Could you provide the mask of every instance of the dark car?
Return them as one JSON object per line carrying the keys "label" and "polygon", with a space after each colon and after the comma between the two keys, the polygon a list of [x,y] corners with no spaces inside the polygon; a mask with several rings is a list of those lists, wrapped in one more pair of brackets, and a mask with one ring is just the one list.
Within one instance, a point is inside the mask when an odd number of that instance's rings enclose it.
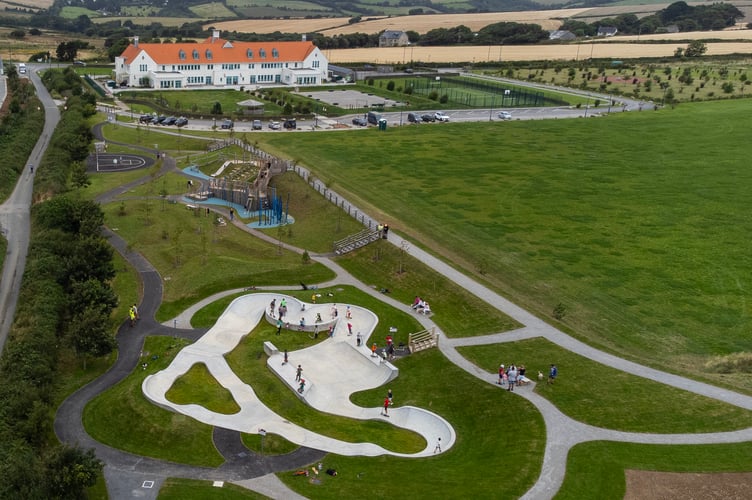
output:
{"label": "dark car", "polygon": [[434,122],[435,120],[435,116],[432,114],[423,114],[421,117],[422,121],[425,122]]}
{"label": "dark car", "polygon": [[163,115],[161,115],[157,117],[153,120],[153,123],[162,125],[167,118],[167,117]]}
{"label": "dark car", "polygon": [[163,125],[170,126],[175,124],[177,120],[177,117],[171,116],[167,118],[162,122]]}
{"label": "dark car", "polygon": [[296,119],[292,118],[290,119],[286,119],[283,124],[284,129],[291,129],[289,130],[295,129],[297,128]]}
{"label": "dark car", "polygon": [[176,120],[175,125],[178,127],[182,127],[188,124],[188,119],[184,117],[181,117]]}
{"label": "dark car", "polygon": [[420,123],[421,121],[421,117],[416,113],[411,113],[408,113],[407,118],[408,122],[413,123]]}
{"label": "dark car", "polygon": [[369,111],[366,116],[368,123],[375,125],[378,125],[378,123],[381,118],[381,114],[375,112]]}
{"label": "dark car", "polygon": [[139,121],[141,123],[151,123],[153,119],[153,116],[148,114],[146,114],[140,116]]}
{"label": "dark car", "polygon": [[234,123],[233,121],[229,119],[225,119],[221,124],[221,129],[228,129],[226,130],[233,129],[234,127]]}
{"label": "dark car", "polygon": [[253,120],[252,125],[252,129],[255,130],[262,130],[263,127],[262,124],[261,120]]}
{"label": "dark car", "polygon": [[364,127],[368,125],[368,123],[366,119],[362,117],[356,117],[352,119],[353,126],[354,125]]}

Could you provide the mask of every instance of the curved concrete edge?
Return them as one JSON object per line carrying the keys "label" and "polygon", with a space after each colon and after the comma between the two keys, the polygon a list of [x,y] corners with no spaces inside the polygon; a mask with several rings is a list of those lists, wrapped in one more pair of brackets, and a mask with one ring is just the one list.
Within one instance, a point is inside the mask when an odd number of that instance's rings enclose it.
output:
{"label": "curved concrete edge", "polygon": [[[368,456],[391,455],[403,457],[424,457],[444,452],[452,447],[456,440],[456,433],[448,421],[432,412],[414,407],[390,408],[389,418],[381,415],[382,407],[362,408],[349,403],[350,394],[382,385],[395,377],[399,370],[380,358],[373,358],[366,345],[378,322],[378,317],[371,311],[358,306],[350,306],[352,317],[334,316],[331,311],[333,304],[307,304],[292,297],[273,293],[255,293],[236,298],[222,314],[215,325],[196,342],[182,349],[167,368],[145,378],[141,389],[149,400],[162,408],[189,416],[206,424],[253,434],[262,430],[280,435],[298,445],[347,456]],[[427,443],[425,450],[411,454],[393,452],[371,443],[348,443],[312,432],[279,416],[261,402],[251,387],[239,379],[226,362],[224,355],[234,349],[243,337],[265,317],[271,322],[268,304],[274,299],[286,299],[289,317],[306,316],[313,323],[316,314],[328,313],[330,322],[334,325],[333,336],[313,346],[288,354],[288,364],[283,363],[283,354],[277,352],[269,357],[267,364],[296,394],[298,385],[295,379],[297,365],[305,366],[303,376],[309,386],[298,396],[317,410],[358,419],[380,419],[422,435]],[[179,405],[168,400],[166,394],[175,381],[197,363],[204,363],[214,378],[231,393],[242,410],[232,415],[219,414],[196,404]],[[357,334],[349,335],[347,323],[351,323],[354,331],[360,332],[364,340],[361,346],[356,345]],[[285,335],[306,333],[285,331]]]}

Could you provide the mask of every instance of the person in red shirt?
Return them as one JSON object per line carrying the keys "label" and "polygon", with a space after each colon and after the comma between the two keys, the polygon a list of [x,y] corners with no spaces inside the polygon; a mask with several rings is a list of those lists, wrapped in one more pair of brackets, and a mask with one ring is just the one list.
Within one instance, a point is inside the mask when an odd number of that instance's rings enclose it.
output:
{"label": "person in red shirt", "polygon": [[388,408],[390,404],[390,400],[387,396],[384,401],[384,409],[382,415],[388,417]]}

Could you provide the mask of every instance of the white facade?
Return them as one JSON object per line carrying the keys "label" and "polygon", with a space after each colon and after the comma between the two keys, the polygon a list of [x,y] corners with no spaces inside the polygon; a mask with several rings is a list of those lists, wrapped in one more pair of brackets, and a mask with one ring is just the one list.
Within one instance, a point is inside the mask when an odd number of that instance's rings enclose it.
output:
{"label": "white facade", "polygon": [[281,84],[295,86],[318,85],[325,82],[328,72],[328,61],[320,50],[310,42],[231,42],[220,39],[217,32],[202,43],[158,44],[139,44],[138,37],[115,61],[115,80],[120,84],[124,83],[131,87],[147,87],[161,89],[204,87],[216,88],[271,84]]}

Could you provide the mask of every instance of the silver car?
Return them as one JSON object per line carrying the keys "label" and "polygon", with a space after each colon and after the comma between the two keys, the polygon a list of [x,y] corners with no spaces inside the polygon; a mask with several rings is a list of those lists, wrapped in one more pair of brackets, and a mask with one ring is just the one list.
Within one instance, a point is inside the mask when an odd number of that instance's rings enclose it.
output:
{"label": "silver car", "polygon": [[510,112],[506,111],[500,111],[498,114],[498,118],[504,120],[511,120],[512,118],[512,116]]}

